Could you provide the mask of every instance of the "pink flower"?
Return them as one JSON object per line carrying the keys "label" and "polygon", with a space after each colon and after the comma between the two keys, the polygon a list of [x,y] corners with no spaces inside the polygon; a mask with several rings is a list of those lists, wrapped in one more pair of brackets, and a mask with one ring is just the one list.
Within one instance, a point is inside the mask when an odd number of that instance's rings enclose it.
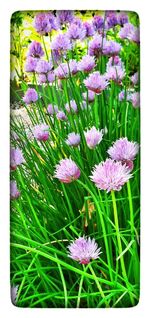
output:
{"label": "pink flower", "polygon": [[33,134],[36,139],[40,141],[46,141],[49,137],[49,126],[45,124],[39,124],[41,125],[36,125],[33,129]]}
{"label": "pink flower", "polygon": [[11,148],[10,151],[10,166],[11,170],[16,170],[17,166],[18,166],[25,162],[22,152],[19,148]]}
{"label": "pink flower", "polygon": [[107,70],[107,74],[106,72],[105,76],[107,80],[112,80],[117,83],[121,83],[125,76],[125,69],[121,67],[118,65],[114,66],[110,66]]}
{"label": "pink flower", "polygon": [[76,164],[73,160],[66,158],[68,159],[64,159],[60,160],[59,164],[56,165],[56,169],[55,172],[54,177],[60,180],[61,182],[66,183],[70,183],[79,178],[80,176],[80,171]]}
{"label": "pink flower", "polygon": [[69,134],[68,135],[68,136],[66,140],[66,143],[70,146],[77,147],[80,143],[80,135],[73,132]]}
{"label": "pink flower", "polygon": [[112,159],[115,160],[120,161],[123,163],[121,164],[126,164],[130,169],[131,171],[133,168],[133,161],[139,150],[139,145],[137,142],[129,141],[128,140],[126,136],[125,138],[121,138],[113,143],[113,146],[110,147],[107,152]]}
{"label": "pink flower", "polygon": [[12,200],[16,199],[20,196],[20,192],[18,191],[16,181],[10,181],[10,197]]}
{"label": "pink flower", "polygon": [[100,254],[101,254],[100,249],[102,248],[98,248],[98,244],[96,243],[94,238],[92,239],[90,238],[80,237],[77,239],[72,243],[68,246],[69,251],[69,255],[68,256],[74,260],[79,262],[81,264],[86,264],[90,263],[91,260],[98,259]]}
{"label": "pink flower", "polygon": [[86,79],[84,81],[85,86],[90,90],[96,92],[94,93],[99,94],[104,90],[105,90],[108,85],[108,81],[107,81],[105,76],[103,75],[99,75],[101,74],[97,71],[93,73],[89,75],[90,76]]}
{"label": "pink flower", "polygon": [[76,100],[71,100],[69,105],[69,103],[68,102],[65,106],[65,108],[68,113],[77,113],[78,111],[77,105],[75,101]]}
{"label": "pink flower", "polygon": [[57,119],[58,119],[62,121],[67,121],[67,117],[65,113],[62,111],[58,111],[56,115]]}
{"label": "pink flower", "polygon": [[115,162],[114,160],[110,159],[106,159],[106,161],[99,164],[94,167],[92,174],[91,179],[99,189],[108,191],[109,193],[111,190],[120,191],[122,187],[132,176],[130,173],[130,171],[126,165],[127,164],[121,165],[123,164],[119,161]]}
{"label": "pink flower", "polygon": [[139,108],[140,106],[140,93],[139,92],[135,92],[131,94],[130,99],[131,102],[134,108]]}
{"label": "pink flower", "polygon": [[26,104],[30,104],[36,102],[38,99],[38,95],[35,89],[31,88],[28,88],[23,98],[23,100]]}
{"label": "pink flower", "polygon": [[78,63],[78,70],[82,71],[86,73],[87,71],[87,73],[91,71],[95,66],[95,61],[93,56],[87,55],[85,56],[83,56],[81,61],[79,62]]}
{"label": "pink flower", "polygon": [[84,132],[85,137],[87,144],[90,149],[94,149],[102,140],[103,135],[102,131],[100,131],[93,126],[90,130],[87,130],[87,132]]}

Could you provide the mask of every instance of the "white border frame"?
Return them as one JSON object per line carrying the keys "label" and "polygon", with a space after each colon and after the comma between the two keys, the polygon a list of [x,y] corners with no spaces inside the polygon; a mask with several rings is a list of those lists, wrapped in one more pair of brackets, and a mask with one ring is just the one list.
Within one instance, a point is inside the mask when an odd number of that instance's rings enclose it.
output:
{"label": "white border frame", "polygon": [[[134,1],[130,0],[122,1],[117,0],[111,1],[106,0],[102,2],[95,0],[77,0],[71,5],[69,0],[53,0],[52,2],[44,0],[38,2],[37,0],[26,0],[22,2],[18,0],[6,0],[1,4],[0,17],[1,25],[0,29],[1,49],[0,67],[1,81],[1,114],[0,133],[1,159],[1,178],[0,187],[1,185],[0,196],[1,215],[0,224],[1,228],[0,233],[1,254],[0,267],[0,291],[1,311],[4,318],[9,316],[17,318],[28,316],[28,318],[33,317],[46,317],[51,314],[54,318],[58,315],[62,315],[75,317],[79,315],[79,317],[89,316],[93,313],[95,318],[103,314],[103,318],[108,317],[122,318],[131,315],[136,318],[147,317],[150,312],[149,301],[150,272],[149,267],[149,226],[150,222],[149,201],[148,202],[149,195],[148,191],[150,187],[148,182],[149,164],[149,120],[150,116],[149,93],[150,90],[149,85],[150,81],[149,76],[150,72],[149,67],[149,54],[150,50],[149,39],[150,37],[148,33],[150,29],[149,25],[150,19],[148,5],[146,7],[146,0]],[[141,219],[141,274],[141,292],[140,301],[137,307],[120,309],[42,309],[18,308],[12,305],[10,301],[9,288],[9,80],[10,76],[9,63],[10,21],[10,17],[14,11],[29,10],[47,10],[49,9],[58,9],[114,10],[136,11],[139,15],[140,19],[141,43],[141,102],[142,106],[141,127],[141,140],[142,156],[141,165],[142,169],[141,182],[141,203],[142,208]]]}

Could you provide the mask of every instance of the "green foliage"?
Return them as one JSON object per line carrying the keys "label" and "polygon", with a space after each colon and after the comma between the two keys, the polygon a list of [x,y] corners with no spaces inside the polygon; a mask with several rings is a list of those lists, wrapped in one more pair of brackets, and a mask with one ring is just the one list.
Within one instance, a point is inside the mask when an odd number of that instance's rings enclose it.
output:
{"label": "green foliage", "polygon": [[[57,80],[52,84],[38,85],[34,75],[27,78],[21,66],[22,72],[20,85],[22,92],[26,92],[29,81],[38,93],[39,98],[37,102],[29,106],[24,105],[30,121],[28,125],[22,121],[11,119],[11,132],[17,133],[18,139],[11,139],[11,145],[22,150],[26,162],[11,172],[11,179],[16,181],[21,194],[19,198],[11,201],[11,213],[10,217],[11,231],[11,285],[18,285],[17,307],[89,308],[116,307],[130,307],[136,305],[139,299],[139,215],[140,205],[139,180],[140,158],[139,153],[134,162],[133,178],[120,191],[112,194],[98,190],[89,178],[93,166],[106,159],[108,149],[116,139],[126,136],[129,140],[140,142],[140,117],[139,108],[134,108],[125,95],[124,101],[119,101],[118,95],[122,90],[130,87],[130,77],[139,67],[139,50],[138,46],[125,40],[122,44],[123,48],[121,57],[125,64],[126,76],[121,86],[111,81],[107,90],[96,96],[95,101],[90,105],[86,101],[86,109],[81,111],[82,93],[87,91],[83,83],[87,75],[81,72],[62,81],[62,87],[58,86]],[[13,16],[12,31],[13,29],[12,47],[15,51],[15,58],[22,63],[25,53],[24,46],[34,39],[40,38],[31,25],[34,14],[16,12]],[[71,241],[82,235],[90,236],[103,248],[99,259],[91,262],[86,267],[69,258],[67,247]],[[63,184],[54,177],[55,166],[61,158],[70,158],[76,162],[81,172],[80,178],[70,184]],[[68,122],[58,121],[56,117],[51,117],[47,112],[47,104],[58,105],[59,109],[65,110],[65,104],[73,98],[76,102],[79,110],[78,114],[67,114]],[[93,151],[87,147],[84,135],[84,131],[89,127],[97,125],[99,129],[107,127],[108,131],[99,145]],[[32,132],[32,126],[45,122],[49,126],[50,138],[45,142],[39,142],[34,138],[29,138]],[[77,148],[70,148],[65,141],[67,134],[73,131],[78,132],[81,137],[81,145]],[[87,43],[83,46],[76,46],[72,53],[74,58],[80,59],[87,49]],[[103,56],[97,59],[95,70],[105,70],[108,57]],[[23,24],[26,19],[30,22],[25,30],[31,31],[30,35],[24,35],[24,28]],[[120,41],[115,32],[111,31],[108,37]],[[43,37],[47,48],[49,48],[49,38]],[[137,17],[132,13],[131,17],[137,24]],[[85,17],[93,15],[93,11],[85,13]],[[119,230],[116,223],[118,217]],[[20,98],[15,88],[15,94]],[[140,90],[137,84],[136,91]],[[20,40],[21,46],[17,47]]]}

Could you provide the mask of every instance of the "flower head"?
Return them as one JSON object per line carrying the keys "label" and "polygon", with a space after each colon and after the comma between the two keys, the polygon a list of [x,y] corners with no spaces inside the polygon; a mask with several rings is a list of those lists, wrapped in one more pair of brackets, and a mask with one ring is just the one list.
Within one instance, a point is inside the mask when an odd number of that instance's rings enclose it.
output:
{"label": "flower head", "polygon": [[53,115],[57,113],[58,111],[58,107],[55,105],[49,104],[47,108],[47,110],[48,114]]}
{"label": "flower head", "polygon": [[108,80],[112,80],[117,83],[121,83],[125,76],[125,69],[121,67],[119,66],[121,65],[117,65],[115,66],[111,66],[107,69],[107,73],[105,74],[105,78]]}
{"label": "flower head", "polygon": [[38,95],[35,89],[31,88],[28,88],[23,98],[23,101],[27,104],[33,103],[37,101],[38,99]]}
{"label": "flower head", "polygon": [[19,148],[11,148],[10,151],[10,166],[11,170],[16,170],[17,166],[18,166],[25,162],[22,152]]}
{"label": "flower head", "polygon": [[107,42],[107,40],[100,35],[95,35],[91,41],[89,42],[88,53],[90,56],[94,56],[98,57],[102,55],[103,54],[103,50]]}
{"label": "flower head", "polygon": [[62,111],[58,111],[56,115],[57,119],[63,121],[67,121],[67,117],[65,113]]}
{"label": "flower head", "polygon": [[86,79],[84,81],[85,86],[90,90],[96,92],[94,93],[99,94],[104,90],[105,90],[108,85],[108,81],[106,79],[104,75],[99,75],[101,74],[97,71],[89,75],[90,76]]}
{"label": "flower head", "polygon": [[16,199],[20,196],[20,192],[18,191],[16,181],[10,181],[10,197],[12,200]]}
{"label": "flower head", "polygon": [[124,164],[126,164],[129,168],[133,168],[133,166],[132,162],[137,154],[139,150],[139,145],[137,142],[129,141],[128,140],[126,136],[125,138],[121,138],[118,140],[114,142],[113,146],[110,147],[107,152],[112,159],[115,160],[120,161]]}
{"label": "flower head", "polygon": [[131,81],[134,85],[137,85],[139,81],[139,73],[137,72],[135,73],[130,77]]}
{"label": "flower head", "polygon": [[104,18],[101,16],[94,16],[93,19],[93,26],[95,30],[95,31],[99,31],[103,29],[104,25]]}
{"label": "flower head", "polygon": [[58,52],[59,53],[63,54],[65,52],[71,49],[71,44],[70,40],[66,34],[64,33],[62,34],[58,34],[53,40],[51,44],[51,49]]}
{"label": "flower head", "polygon": [[102,140],[103,135],[102,131],[100,131],[93,126],[90,130],[88,130],[85,132],[84,133],[87,144],[90,149],[94,149]]}
{"label": "flower head", "polygon": [[92,23],[85,21],[87,22],[83,22],[83,25],[86,30],[86,35],[84,36],[89,37],[90,37],[94,35],[95,31],[93,26]]}
{"label": "flower head", "polygon": [[34,26],[36,30],[39,34],[44,35],[47,33],[49,33],[53,30],[57,30],[58,28],[57,22],[56,19],[53,14],[49,12],[50,13],[38,13],[35,17],[34,22]]}
{"label": "flower head", "polygon": [[128,17],[126,13],[124,12],[122,12],[118,14],[118,24],[122,26],[127,23],[128,23]]}
{"label": "flower head", "polygon": [[126,100],[129,101],[131,100],[131,91],[129,90],[126,91],[126,95],[125,92],[125,90],[123,90],[119,93],[118,97],[120,102],[121,101],[125,100],[125,96],[126,98]]}
{"label": "flower head", "polygon": [[117,13],[115,11],[111,11],[107,13],[106,21],[108,28],[111,28],[117,25],[118,24],[118,20]]}
{"label": "flower head", "polygon": [[40,141],[46,141],[49,137],[49,126],[45,124],[39,124],[41,125],[36,125],[33,129],[33,134],[36,139]]}
{"label": "flower head", "polygon": [[66,143],[70,146],[77,147],[80,143],[80,135],[73,132],[69,134],[68,135],[68,136],[66,140]]}
{"label": "flower head", "polygon": [[85,38],[86,34],[86,29],[83,24],[80,26],[75,23],[71,23],[73,24],[70,24],[67,34],[70,39],[73,40],[80,40],[78,39],[83,40]]}
{"label": "flower head", "polygon": [[38,59],[31,56],[30,56],[26,59],[25,68],[25,72],[35,72],[35,70],[37,65]]}
{"label": "flower head", "polygon": [[95,97],[95,93],[93,91],[87,90],[89,91],[82,94],[84,101],[87,101],[87,97],[88,97],[88,101],[89,103],[94,101]]}
{"label": "flower head", "polygon": [[90,263],[91,260],[98,259],[100,254],[101,254],[100,249],[102,248],[98,248],[98,245],[93,237],[93,239],[90,238],[80,237],[77,239],[72,243],[68,246],[69,251],[69,255],[68,256],[74,260],[78,261],[81,264],[86,264]]}
{"label": "flower head", "polygon": [[119,33],[120,37],[120,38],[124,39],[128,39],[134,42],[139,43],[140,41],[139,30],[140,29],[134,26],[134,25],[130,23],[126,23],[121,29]]}
{"label": "flower head", "polygon": [[130,173],[130,171],[126,165],[127,164],[121,165],[123,164],[119,161],[115,162],[114,160],[110,159],[106,159],[106,161],[99,164],[95,166],[93,171],[92,174],[91,179],[99,189],[104,190],[108,192],[112,190],[119,191],[120,191],[122,187],[132,176]]}
{"label": "flower head", "polygon": [[51,70],[52,66],[51,63],[46,62],[48,61],[43,60],[39,60],[36,66],[36,69],[35,69],[37,73],[46,73]]}
{"label": "flower head", "polygon": [[78,111],[77,105],[75,101],[76,100],[71,100],[69,105],[69,103],[68,102],[65,106],[65,108],[68,113],[77,113]]}
{"label": "flower head", "polygon": [[81,71],[86,72],[90,72],[95,66],[95,61],[94,57],[89,55],[84,55],[86,56],[83,56],[81,61],[78,62],[78,69]]}
{"label": "flower head", "polygon": [[60,25],[71,23],[74,19],[74,12],[70,10],[60,10],[56,11],[57,20]]}
{"label": "flower head", "polygon": [[55,80],[55,76],[54,71],[49,71],[47,75],[47,79],[49,83],[53,83]]}
{"label": "flower head", "polygon": [[43,56],[44,54],[44,52],[40,43],[36,41],[33,41],[29,46],[29,48],[27,54],[28,58],[30,56],[35,58],[39,58]]}
{"label": "flower head", "polygon": [[108,61],[106,67],[106,71],[110,68],[108,67],[115,66],[119,66],[123,68],[124,66],[124,65],[120,57],[116,55],[117,56],[111,56]]}
{"label": "flower head", "polygon": [[55,75],[60,79],[64,79],[69,77],[70,73],[71,75],[75,75],[78,71],[78,65],[76,61],[74,60],[70,60],[69,63],[69,67],[67,63],[61,63],[54,71]]}
{"label": "flower head", "polygon": [[134,108],[139,108],[140,106],[140,93],[139,92],[135,92],[130,95],[130,100]]}
{"label": "flower head", "polygon": [[80,171],[78,167],[74,161],[70,159],[66,158],[68,159],[64,159],[60,160],[59,164],[56,165],[56,169],[55,172],[54,177],[60,180],[61,182],[66,183],[70,183],[79,178],[80,176]]}
{"label": "flower head", "polygon": [[121,50],[122,47],[121,46],[119,43],[111,40],[109,41],[107,41],[103,47],[103,50],[102,51],[104,55],[111,55],[109,56],[113,55],[114,56],[119,54]]}

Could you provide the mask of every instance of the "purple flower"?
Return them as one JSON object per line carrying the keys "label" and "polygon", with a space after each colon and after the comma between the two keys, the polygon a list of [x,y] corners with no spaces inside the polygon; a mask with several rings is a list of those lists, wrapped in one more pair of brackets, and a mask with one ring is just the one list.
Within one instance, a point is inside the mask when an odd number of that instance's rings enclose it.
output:
{"label": "purple flower", "polygon": [[83,56],[81,61],[79,62],[78,63],[78,69],[81,71],[86,72],[90,72],[95,66],[95,62],[94,57],[89,55],[84,55],[86,56]]}
{"label": "purple flower", "polygon": [[[125,90],[122,90],[119,94],[118,97],[120,102],[121,101],[125,100]],[[131,97],[131,93],[130,90],[127,90],[126,93],[126,100],[129,101],[130,101]]]}
{"label": "purple flower", "polygon": [[119,54],[121,49],[122,48],[120,44],[114,41],[113,41],[109,40],[111,41],[106,41],[102,51],[104,55],[114,55],[114,56]]}
{"label": "purple flower", "polygon": [[58,111],[56,115],[57,119],[61,120],[62,121],[67,121],[67,117],[63,111]]}
{"label": "purple flower", "polygon": [[16,305],[16,300],[18,291],[18,287],[20,286],[16,285],[18,286],[12,286],[11,289],[11,300],[14,305]]}
{"label": "purple flower", "polygon": [[86,79],[84,81],[85,86],[90,90],[96,92],[94,93],[99,94],[104,90],[105,90],[108,85],[108,82],[105,77],[106,76],[100,75],[101,74],[97,71],[93,73],[89,75],[90,76]]}
{"label": "purple flower", "polygon": [[98,248],[98,245],[93,237],[93,239],[89,238],[91,237],[87,238],[83,237],[80,237],[68,246],[69,251],[69,255],[68,256],[74,260],[78,261],[81,264],[86,264],[90,263],[91,260],[98,259],[100,254],[101,254],[100,249],[102,248]]}
{"label": "purple flower", "polygon": [[88,101],[89,103],[94,101],[95,97],[95,93],[93,91],[87,90],[89,91],[82,94],[84,100],[85,100],[86,102],[88,97]]}
{"label": "purple flower", "polygon": [[38,124],[40,125],[36,125],[33,129],[33,134],[36,139],[40,141],[47,141],[47,140],[49,137],[49,126],[45,124]]}
{"label": "purple flower", "polygon": [[36,30],[39,34],[44,35],[47,33],[51,32],[53,30],[57,30],[58,28],[57,22],[53,14],[51,13],[39,13],[35,16],[34,25],[34,26]]}
{"label": "purple flower", "polygon": [[68,135],[68,136],[66,140],[66,143],[70,146],[77,147],[80,143],[80,135],[73,132],[69,134]]}
{"label": "purple flower", "polygon": [[87,22],[83,22],[83,27],[84,27],[86,31],[86,35],[84,36],[89,37],[90,37],[94,35],[95,31],[93,26],[92,23],[85,21]]}
{"label": "purple flower", "polygon": [[108,28],[111,28],[117,25],[118,23],[117,13],[115,11],[111,11],[110,13],[110,10],[107,14],[106,19],[106,21]]}
{"label": "purple flower", "polygon": [[23,98],[23,101],[27,104],[33,103],[37,101],[38,99],[38,95],[35,89],[31,88],[28,88]]}
{"label": "purple flower", "polygon": [[137,85],[139,81],[139,73],[137,72],[133,74],[130,78],[131,82],[135,85]]}
{"label": "purple flower", "polygon": [[108,80],[112,80],[117,83],[121,83],[125,76],[125,69],[121,67],[118,65],[110,67],[107,69],[107,73],[105,74],[105,78]]}
{"label": "purple flower", "polygon": [[103,49],[105,46],[107,42],[107,40],[100,35],[95,35],[91,41],[89,42],[88,53],[90,56],[94,56],[98,57],[102,55],[103,53]]}
{"label": "purple flower", "polygon": [[87,145],[90,149],[94,149],[102,140],[103,135],[102,131],[100,131],[93,126],[90,130],[87,130],[87,132],[84,132],[85,137]]}
{"label": "purple flower", "polygon": [[35,69],[37,73],[46,73],[51,70],[52,66],[51,64],[44,60],[39,60],[36,66],[36,69]]}
{"label": "purple flower", "polygon": [[72,23],[69,27],[67,34],[70,39],[73,40],[80,40],[78,39],[83,40],[85,38],[86,34],[86,29],[83,25],[83,24],[80,26],[76,25],[78,24]]}
{"label": "purple flower", "polygon": [[12,200],[16,199],[20,196],[20,192],[18,191],[16,181],[10,181],[10,197]]}
{"label": "purple flower", "polygon": [[93,26],[95,30],[95,31],[99,31],[103,29],[104,25],[104,20],[102,16],[94,16],[93,21]]}
{"label": "purple flower", "polygon": [[74,11],[68,10],[60,10],[56,11],[56,14],[58,23],[62,25],[65,24],[71,23],[74,19]]}
{"label": "purple flower", "polygon": [[10,166],[11,170],[16,170],[17,166],[18,166],[25,162],[22,152],[19,148],[11,148],[10,151]]}
{"label": "purple flower", "polygon": [[140,93],[139,92],[135,92],[131,94],[130,99],[131,102],[134,108],[139,108],[140,106]]}
{"label": "purple flower", "polygon": [[48,71],[47,78],[49,83],[53,83],[55,80],[55,76],[54,71],[50,71],[49,73]]}
{"label": "purple flower", "polygon": [[69,105],[69,103],[68,102],[65,106],[65,108],[68,113],[77,113],[78,111],[77,105],[75,101],[76,100],[71,100]]}
{"label": "purple flower", "polygon": [[55,75],[60,79],[64,79],[69,77],[69,74],[74,75],[78,72],[78,65],[76,61],[74,60],[70,60],[69,63],[69,67],[67,63],[61,63],[54,71]]}
{"label": "purple flower", "polygon": [[118,56],[114,56],[110,57],[108,61],[106,67],[106,71],[107,69],[108,71],[109,67],[113,66],[117,66],[117,65],[123,68],[124,66],[124,65],[120,57]]}
{"label": "purple flower", "polygon": [[120,38],[124,39],[128,39],[134,42],[138,43],[140,42],[139,33],[139,28],[135,27],[134,25],[130,23],[126,23],[121,29],[119,33]]}
{"label": "purple flower", "polygon": [[127,23],[128,23],[128,17],[126,13],[124,12],[122,12],[118,14],[118,24],[122,26]]}
{"label": "purple flower", "polygon": [[44,52],[40,43],[36,41],[34,41],[30,44],[27,55],[28,57],[30,56],[35,58],[39,58],[43,56],[44,54]]}
{"label": "purple flower", "polygon": [[48,114],[53,115],[57,113],[58,113],[58,107],[55,105],[49,104],[47,108],[47,110]]}
{"label": "purple flower", "polygon": [[47,76],[44,74],[39,74],[38,79],[39,84],[43,84],[47,82]]}
{"label": "purple flower", "polygon": [[114,160],[110,159],[106,159],[106,161],[101,163],[97,165],[96,164],[92,173],[91,179],[99,189],[104,190],[108,192],[112,190],[120,191],[122,187],[132,176],[128,168],[124,163],[124,165],[119,161],[115,162]]}
{"label": "purple flower", "polygon": [[26,59],[25,68],[25,72],[35,72],[36,67],[38,59],[31,56],[30,56]]}
{"label": "purple flower", "polygon": [[111,159],[119,161],[123,162],[121,163],[126,165],[131,171],[133,168],[133,161],[135,158],[135,157],[139,151],[139,145],[137,142],[129,141],[128,140],[126,136],[125,138],[121,138],[117,140],[112,144],[114,145],[110,147],[107,152],[111,158]]}
{"label": "purple flower", "polygon": [[53,40],[51,44],[52,53],[53,55],[53,51],[55,51],[59,53],[63,54],[67,51],[71,49],[71,44],[70,40],[66,34],[65,33],[63,34],[58,34]]}
{"label": "purple flower", "polygon": [[55,172],[54,177],[60,180],[61,182],[66,183],[70,183],[79,178],[80,176],[80,171],[76,164],[73,160],[66,158],[68,159],[64,159],[60,160],[59,164],[56,165],[56,169]]}

